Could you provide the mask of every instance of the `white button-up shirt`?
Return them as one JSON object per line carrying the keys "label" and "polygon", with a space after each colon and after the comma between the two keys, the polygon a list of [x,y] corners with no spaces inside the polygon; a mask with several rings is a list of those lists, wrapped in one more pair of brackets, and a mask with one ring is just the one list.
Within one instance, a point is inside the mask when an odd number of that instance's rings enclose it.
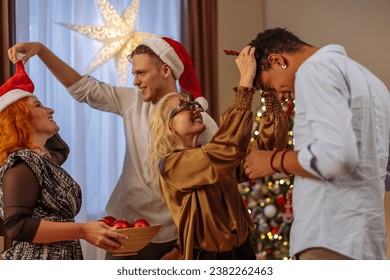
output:
{"label": "white button-up shirt", "polygon": [[295,82],[296,110],[294,125],[295,150],[299,151],[298,160],[305,170],[321,178],[317,180],[295,176],[293,200],[294,220],[291,231],[290,244],[290,254],[293,255],[308,248],[321,247],[329,249],[354,259],[386,259],[386,238],[384,214],[384,202],[385,180],[389,159],[390,111],[390,94],[384,84],[365,68],[346,56],[344,48],[338,45],[329,45],[319,50],[302,64],[296,74]]}

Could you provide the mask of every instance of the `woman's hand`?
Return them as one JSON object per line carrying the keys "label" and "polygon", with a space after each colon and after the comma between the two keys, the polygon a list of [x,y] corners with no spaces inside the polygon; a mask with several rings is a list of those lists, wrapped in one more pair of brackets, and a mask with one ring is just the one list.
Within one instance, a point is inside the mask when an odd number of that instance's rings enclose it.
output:
{"label": "woman's hand", "polygon": [[255,47],[247,46],[240,52],[240,53],[238,57],[236,58],[235,62],[238,69],[240,73],[240,79],[239,86],[247,87],[251,88],[252,87],[256,72],[256,61],[254,57],[255,49]]}
{"label": "woman's hand", "polygon": [[127,239],[126,235],[118,233],[112,230],[112,228],[101,222],[88,222],[83,225],[83,235],[82,239],[86,240],[86,241],[95,246],[101,248],[105,250],[109,250],[118,249],[122,246],[119,240],[122,239]]}
{"label": "woman's hand", "polygon": [[17,53],[21,53],[25,55],[22,59],[22,63],[24,64],[33,56],[37,55],[42,48],[44,47],[41,43],[37,42],[27,42],[25,43],[17,43],[8,50],[8,56],[11,62],[15,63],[14,64],[18,61],[17,57]]}

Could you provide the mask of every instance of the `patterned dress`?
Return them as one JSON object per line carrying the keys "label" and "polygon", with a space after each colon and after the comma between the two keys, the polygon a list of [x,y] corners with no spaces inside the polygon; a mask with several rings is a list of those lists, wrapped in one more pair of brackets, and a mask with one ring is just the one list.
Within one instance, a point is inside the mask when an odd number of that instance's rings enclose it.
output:
{"label": "patterned dress", "polygon": [[[0,169],[0,217],[4,220],[4,205],[3,182],[3,177],[6,171],[14,165],[18,161],[22,160],[32,171],[38,180],[40,188],[40,191],[36,205],[33,211],[32,218],[40,220],[42,219],[55,222],[74,222],[74,218],[79,212],[81,205],[81,190],[79,186],[66,171],[47,157],[39,155],[31,150],[21,150],[10,154]],[[72,260],[83,259],[81,247],[79,240],[68,241],[47,243],[35,243],[15,240],[12,244],[11,248],[2,253],[3,259],[48,260]]]}

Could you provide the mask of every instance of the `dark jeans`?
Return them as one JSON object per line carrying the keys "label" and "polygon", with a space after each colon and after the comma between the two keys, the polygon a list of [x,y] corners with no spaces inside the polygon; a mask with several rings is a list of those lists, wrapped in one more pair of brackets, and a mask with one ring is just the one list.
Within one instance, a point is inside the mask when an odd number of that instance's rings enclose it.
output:
{"label": "dark jeans", "polygon": [[162,258],[166,253],[170,252],[173,248],[173,246],[176,242],[176,240],[174,240],[169,242],[163,243],[150,243],[144,248],[137,253],[139,254],[127,256],[113,256],[109,253],[107,251],[105,259],[108,260],[158,260]]}
{"label": "dark jeans", "polygon": [[255,260],[256,258],[255,252],[251,243],[248,238],[244,243],[237,248],[234,248],[233,250],[222,252],[211,252],[200,249],[194,249],[193,252],[193,259],[202,260]]}

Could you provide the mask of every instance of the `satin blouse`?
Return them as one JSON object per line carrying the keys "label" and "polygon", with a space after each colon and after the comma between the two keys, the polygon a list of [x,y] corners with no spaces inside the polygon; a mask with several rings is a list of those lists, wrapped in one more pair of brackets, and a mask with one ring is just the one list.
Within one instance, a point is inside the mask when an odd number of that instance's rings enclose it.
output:
{"label": "satin blouse", "polygon": [[[251,136],[251,131],[253,124],[253,118],[251,110],[252,94],[237,90],[235,103],[221,117],[220,128],[209,143],[199,147],[172,152],[161,164],[161,170],[160,183],[162,192],[170,210],[174,221],[178,229],[178,244],[184,255],[185,259],[193,259],[192,252],[194,248],[215,252],[227,251],[239,246],[247,239],[254,226],[250,216],[239,191],[235,170],[246,156]],[[281,147],[286,147],[287,131],[287,117],[280,108],[275,112],[267,112],[263,115],[260,136],[251,146],[258,146],[264,149],[272,149],[277,142]]]}

